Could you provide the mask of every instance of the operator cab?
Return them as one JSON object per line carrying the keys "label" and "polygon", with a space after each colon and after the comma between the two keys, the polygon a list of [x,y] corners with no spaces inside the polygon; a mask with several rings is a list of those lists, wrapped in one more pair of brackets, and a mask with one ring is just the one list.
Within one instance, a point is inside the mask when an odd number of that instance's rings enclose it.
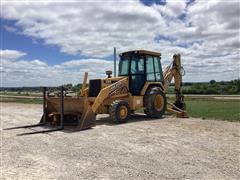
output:
{"label": "operator cab", "polygon": [[119,76],[129,76],[129,85],[130,91],[134,96],[140,95],[140,93],[146,81],[151,82],[163,82],[163,76],[161,62],[161,54],[156,52],[149,51],[143,50],[138,50],[134,51],[131,51],[120,54],[119,71]]}

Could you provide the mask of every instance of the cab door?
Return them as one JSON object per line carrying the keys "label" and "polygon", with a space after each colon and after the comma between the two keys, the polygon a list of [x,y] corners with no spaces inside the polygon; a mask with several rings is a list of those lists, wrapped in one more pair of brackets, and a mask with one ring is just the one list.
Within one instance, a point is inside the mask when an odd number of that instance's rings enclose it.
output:
{"label": "cab door", "polygon": [[163,81],[163,76],[161,64],[160,59],[160,57],[153,56],[149,55],[146,55],[146,71],[147,81],[154,82],[158,82]]}
{"label": "cab door", "polygon": [[144,56],[139,55],[135,54],[137,55],[132,56],[131,60],[130,69],[130,92],[133,93],[131,94],[136,96],[141,94],[140,93],[145,83],[146,79],[145,73],[145,69]]}

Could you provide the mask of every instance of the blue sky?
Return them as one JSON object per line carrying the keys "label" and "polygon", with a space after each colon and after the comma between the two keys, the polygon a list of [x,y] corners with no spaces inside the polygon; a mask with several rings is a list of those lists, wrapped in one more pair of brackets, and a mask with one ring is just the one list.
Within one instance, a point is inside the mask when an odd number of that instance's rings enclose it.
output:
{"label": "blue sky", "polygon": [[167,4],[166,3],[166,0],[141,0],[142,3],[148,6],[150,6],[154,4],[163,5]]}
{"label": "blue sky", "polygon": [[[27,36],[20,33],[20,28],[14,25],[17,22],[10,20],[1,19],[3,26],[0,27],[0,32],[3,36],[1,45],[1,49],[11,49],[18,50],[24,52],[29,52],[25,56],[25,60],[40,59],[46,62],[50,65],[54,65],[66,61],[70,59],[76,59],[89,58],[86,56],[82,56],[78,54],[76,55],[72,55],[65,53],[61,53],[57,45],[45,45],[44,41],[40,39]],[[18,30],[17,31],[18,33],[7,30],[8,28],[6,27],[13,27]]]}
{"label": "blue sky", "polygon": [[118,53],[129,50],[138,49],[146,49],[161,52],[163,67],[169,64],[174,53],[181,53],[183,61],[187,74],[183,81],[190,81],[229,80],[239,78],[239,19],[239,1],[218,1],[184,0],[180,1],[166,0],[117,1],[93,1],[87,2],[75,0],[68,3],[52,2],[46,3],[29,1],[24,3],[2,1],[1,25],[0,29],[1,37],[1,64],[0,68],[3,81],[1,86],[27,86],[50,85],[59,85],[65,83],[81,83],[83,71],[89,71],[91,78],[104,77],[104,70],[112,69],[113,47],[117,47]]}

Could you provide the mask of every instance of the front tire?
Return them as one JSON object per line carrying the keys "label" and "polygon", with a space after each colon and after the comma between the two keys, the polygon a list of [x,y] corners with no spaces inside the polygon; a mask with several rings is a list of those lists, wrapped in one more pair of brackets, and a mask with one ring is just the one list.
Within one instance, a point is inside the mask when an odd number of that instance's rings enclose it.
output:
{"label": "front tire", "polygon": [[131,113],[129,105],[127,101],[117,100],[113,102],[110,107],[109,112],[110,118],[114,123],[118,123],[118,124],[122,123],[126,123],[129,120],[130,116],[130,111]]}
{"label": "front tire", "polygon": [[165,113],[167,105],[167,102],[166,97],[164,93],[161,89],[160,87],[152,87],[147,91],[145,96],[144,97],[144,107],[145,107],[144,111],[147,116],[151,118],[161,118],[164,113]]}

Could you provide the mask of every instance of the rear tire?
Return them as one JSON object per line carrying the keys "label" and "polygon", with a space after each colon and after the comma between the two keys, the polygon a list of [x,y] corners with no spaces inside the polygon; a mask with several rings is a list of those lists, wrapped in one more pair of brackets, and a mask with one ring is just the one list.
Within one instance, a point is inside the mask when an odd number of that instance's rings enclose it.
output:
{"label": "rear tire", "polygon": [[113,102],[110,107],[109,112],[110,118],[114,123],[118,123],[118,124],[122,123],[126,123],[129,119],[130,117],[130,113],[131,113],[129,105],[127,101],[117,100]]}
{"label": "rear tire", "polygon": [[151,87],[146,93],[144,97],[144,107],[145,107],[144,111],[147,116],[151,118],[161,118],[164,113],[165,113],[167,105],[167,102],[166,97],[164,93],[161,89],[160,87]]}

